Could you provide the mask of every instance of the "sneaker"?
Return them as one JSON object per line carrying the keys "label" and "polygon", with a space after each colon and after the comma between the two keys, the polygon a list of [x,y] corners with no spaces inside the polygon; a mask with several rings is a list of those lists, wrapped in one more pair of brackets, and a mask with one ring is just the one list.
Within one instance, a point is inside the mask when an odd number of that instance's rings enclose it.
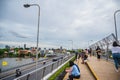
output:
{"label": "sneaker", "polygon": [[119,72],[119,70],[115,68],[115,71],[118,72]]}

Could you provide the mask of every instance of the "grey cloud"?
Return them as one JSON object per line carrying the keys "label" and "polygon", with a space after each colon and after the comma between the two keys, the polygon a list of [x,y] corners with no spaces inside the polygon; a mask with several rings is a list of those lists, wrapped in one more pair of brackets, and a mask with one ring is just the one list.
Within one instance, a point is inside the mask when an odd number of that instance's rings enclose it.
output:
{"label": "grey cloud", "polygon": [[10,31],[10,33],[17,37],[22,38],[29,38],[27,37],[22,35],[14,31]]}
{"label": "grey cloud", "polygon": [[[24,8],[23,5],[25,3],[35,3],[39,4],[40,3],[41,10],[40,11],[40,38],[48,39],[46,40],[54,43],[56,40],[65,41],[69,40],[74,39],[75,41],[80,40],[80,41],[85,43],[88,39],[93,40],[98,40],[113,32],[114,32],[114,25],[113,18],[113,14],[116,8],[119,9],[120,6],[117,4],[120,4],[119,1],[115,0],[116,1],[108,0],[90,0],[92,1],[86,0],[51,0],[53,1],[45,0],[36,0],[36,2],[29,0],[26,1],[22,0],[12,0],[12,2],[8,1],[7,4],[6,8],[2,7],[2,11],[6,14],[2,14],[2,19],[0,15],[0,20],[4,21],[5,20],[11,21],[13,22],[12,26],[10,23],[9,25],[16,29],[12,29],[14,30],[9,29],[7,30],[11,32],[10,33],[8,36],[14,36],[14,38],[21,40],[22,37],[22,39],[31,40],[36,40],[37,27],[37,23],[38,13],[37,15],[38,10],[37,7],[33,6],[29,8]],[[32,35],[32,37],[26,36],[28,35]],[[117,24],[118,22],[117,26],[119,26],[118,20]],[[17,25],[13,25],[17,23],[18,23],[18,25]],[[19,25],[20,24],[22,24],[24,25]]]}

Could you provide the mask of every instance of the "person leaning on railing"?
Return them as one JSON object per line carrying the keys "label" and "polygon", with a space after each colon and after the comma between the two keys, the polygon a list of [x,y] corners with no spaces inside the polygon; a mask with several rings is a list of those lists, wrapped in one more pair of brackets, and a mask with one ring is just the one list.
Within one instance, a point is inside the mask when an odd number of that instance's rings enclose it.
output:
{"label": "person leaning on railing", "polygon": [[111,48],[112,54],[112,56],[114,60],[115,66],[116,73],[117,72],[119,72],[118,67],[119,64],[120,66],[119,61],[120,63],[120,45],[115,41],[114,41],[112,46],[114,47]]}

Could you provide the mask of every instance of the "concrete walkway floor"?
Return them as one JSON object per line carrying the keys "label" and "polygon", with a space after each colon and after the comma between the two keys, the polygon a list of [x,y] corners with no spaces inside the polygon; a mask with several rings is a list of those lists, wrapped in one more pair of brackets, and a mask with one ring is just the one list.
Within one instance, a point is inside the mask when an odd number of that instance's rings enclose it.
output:
{"label": "concrete walkway floor", "polygon": [[[75,61],[76,65],[77,63],[81,71],[81,78],[79,79],[74,79],[77,80],[95,80],[92,75],[93,73],[94,76],[96,77],[96,80],[120,80],[120,68],[118,73],[117,71],[116,73],[114,65],[112,62],[104,60],[105,59],[98,60],[96,57],[92,56],[91,56],[87,62],[89,69],[88,70],[87,66],[85,64],[81,64],[81,59],[80,59],[77,61]],[[67,80],[69,74],[67,73],[63,80]],[[90,72],[89,70],[90,69],[92,73],[92,74]]]}
{"label": "concrete walkway floor", "polygon": [[120,80],[120,68],[118,73],[117,71],[116,73],[114,65],[112,62],[104,60],[105,59],[97,60],[97,58],[92,56],[93,57],[89,57],[89,59],[87,63],[88,63],[88,64],[91,68],[95,75],[96,74],[95,76],[97,77],[97,80]]}

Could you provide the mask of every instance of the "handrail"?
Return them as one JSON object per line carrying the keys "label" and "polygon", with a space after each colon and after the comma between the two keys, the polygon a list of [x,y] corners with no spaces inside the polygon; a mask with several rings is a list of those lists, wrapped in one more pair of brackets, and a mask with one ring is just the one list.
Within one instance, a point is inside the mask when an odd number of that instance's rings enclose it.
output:
{"label": "handrail", "polygon": [[[73,55],[71,55],[67,57],[59,60],[55,62],[53,62],[49,64],[47,64],[37,69],[23,75],[19,77],[14,79],[14,80],[18,80],[25,77],[27,78],[30,77],[31,75],[29,74],[32,74],[45,68],[49,66],[54,65],[59,62],[61,61],[61,64],[59,65],[57,65],[56,69],[52,70],[51,72],[48,72],[48,74],[43,76],[42,76],[41,80],[42,78],[45,79],[49,77],[47,76],[51,76],[50,75],[49,73],[52,73],[52,75],[55,71],[54,70],[56,70],[60,68],[62,65],[63,67],[63,63],[64,64],[67,62],[71,59],[72,56],[73,58]],[[47,77],[45,77],[46,75]],[[66,60],[67,58],[67,61]],[[42,75],[43,75],[43,74],[42,73]],[[27,79],[27,80],[28,80],[29,79]]]}

